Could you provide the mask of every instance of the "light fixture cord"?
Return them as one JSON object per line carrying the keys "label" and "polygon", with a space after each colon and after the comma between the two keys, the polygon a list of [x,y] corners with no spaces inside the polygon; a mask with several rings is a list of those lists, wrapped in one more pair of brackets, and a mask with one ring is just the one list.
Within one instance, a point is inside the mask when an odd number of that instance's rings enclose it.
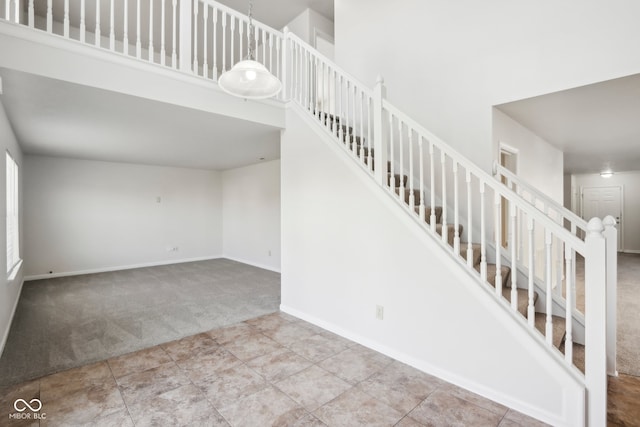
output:
{"label": "light fixture cord", "polygon": [[255,36],[253,23],[252,18],[253,1],[249,1],[249,10],[248,14],[249,20],[249,46],[248,59],[250,60],[254,60],[255,46],[255,41],[254,36]]}

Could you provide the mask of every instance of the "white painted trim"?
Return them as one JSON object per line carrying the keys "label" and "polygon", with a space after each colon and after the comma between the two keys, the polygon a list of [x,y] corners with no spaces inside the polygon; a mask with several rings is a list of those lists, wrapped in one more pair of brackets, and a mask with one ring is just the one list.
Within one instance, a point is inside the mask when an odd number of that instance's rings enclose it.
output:
{"label": "white painted trim", "polygon": [[559,419],[552,414],[545,412],[531,406],[526,402],[521,401],[472,381],[443,369],[412,357],[359,335],[350,332],[340,327],[281,304],[280,309],[281,311],[336,334],[351,341],[355,342],[415,368],[421,371],[439,378],[445,381],[475,393],[547,423],[556,426],[569,426],[566,420]]}
{"label": "white painted trim", "polygon": [[625,253],[634,254],[640,254],[640,250],[635,250],[625,249],[619,252]]}
{"label": "white painted trim", "polygon": [[265,264],[258,263],[239,258],[223,255],[222,258],[228,259],[234,261],[253,266],[259,268],[271,271],[278,273],[282,273],[280,269],[274,269],[273,267],[265,265]]}
{"label": "white painted trim", "polygon": [[38,280],[42,279],[63,277],[108,272],[132,269],[158,266],[176,264],[191,262],[203,261],[224,258],[221,254],[217,256],[211,256],[191,258],[186,259],[170,260],[152,262],[135,264],[119,266],[105,267],[100,268],[74,271],[53,273],[51,274],[44,274],[25,276],[24,281]]}
{"label": "white painted trim", "polygon": [[19,300],[20,300],[21,294],[25,279],[23,278],[21,282],[19,287],[19,291],[16,299],[14,303],[11,316],[3,335],[2,340],[0,343],[0,357],[2,356],[8,337],[12,323],[13,323]]}

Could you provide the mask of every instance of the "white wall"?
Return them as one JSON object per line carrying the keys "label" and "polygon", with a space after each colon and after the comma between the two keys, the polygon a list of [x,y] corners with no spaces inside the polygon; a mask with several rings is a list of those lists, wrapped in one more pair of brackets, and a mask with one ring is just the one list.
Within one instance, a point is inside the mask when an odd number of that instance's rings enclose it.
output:
{"label": "white wall", "polygon": [[[494,109],[493,120],[493,134],[495,147],[499,151],[499,143],[505,144],[517,150],[517,175],[526,182],[532,185],[540,191],[561,205],[563,204],[563,152],[546,141],[498,109]],[[494,158],[499,159],[497,152]]]}
{"label": "white wall", "polygon": [[[495,301],[492,293],[482,288],[400,207],[342,152],[332,139],[329,144],[311,129],[310,118],[302,119],[297,107],[289,110],[281,144],[282,222],[282,309],[433,374],[556,425],[580,425],[584,411],[581,384],[555,360],[542,344],[534,342],[522,322],[516,322],[510,313]],[[384,320],[375,320],[376,305],[384,306]]]}
{"label": "white wall", "polygon": [[281,260],[280,225],[280,160],[276,160],[225,171],[222,174],[223,191],[222,195],[223,217],[223,257],[279,272]]}
{"label": "white wall", "polygon": [[[622,223],[623,243],[622,250],[628,252],[640,253],[640,209],[640,171],[631,171],[629,172],[617,172],[610,178],[603,178],[598,174],[583,174],[573,175],[573,182],[574,190],[580,195],[581,188],[586,187],[600,187],[619,186],[623,187],[623,202]],[[582,213],[576,209],[579,216]]]}
{"label": "white wall", "polygon": [[640,2],[617,0],[606,2],[591,0],[516,2],[505,0],[472,1],[418,0],[387,1],[383,0],[335,0],[335,28],[336,62],[372,88],[379,74],[386,80],[388,99],[398,107],[489,172],[493,159],[491,106],[640,72],[640,27],[636,24],[640,12]]}
{"label": "white wall", "polygon": [[8,120],[2,102],[0,102],[0,147],[2,154],[0,161],[0,210],[2,217],[0,228],[0,277],[3,277],[0,281],[0,356],[4,348],[13,316],[21,291],[23,280],[24,264],[12,281],[8,279],[6,273],[7,269],[6,234],[6,166],[4,155],[5,151],[9,151],[18,165],[20,174],[19,178],[20,220],[21,254],[24,259],[24,238],[23,233],[25,229],[24,222],[24,210],[23,189],[24,165],[22,153]]}
{"label": "white wall", "polygon": [[[86,272],[174,262],[186,260],[218,257],[222,255],[222,180],[219,172],[200,170],[32,156],[26,156],[25,169],[25,253],[27,276]],[[167,251],[172,247],[178,247],[178,251]]]}
{"label": "white wall", "polygon": [[315,38],[316,32],[320,32],[327,36],[334,37],[334,23],[312,9],[306,9],[302,12],[287,25],[288,29],[307,43],[315,47]]}

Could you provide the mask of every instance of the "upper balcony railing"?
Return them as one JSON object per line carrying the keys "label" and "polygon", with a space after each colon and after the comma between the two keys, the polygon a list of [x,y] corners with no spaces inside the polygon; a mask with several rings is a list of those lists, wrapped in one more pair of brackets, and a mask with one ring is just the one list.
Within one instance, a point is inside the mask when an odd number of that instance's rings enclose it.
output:
{"label": "upper balcony railing", "polygon": [[[113,52],[215,81],[221,74],[247,55],[251,43],[255,45],[256,58],[282,81],[284,72],[282,51],[284,36],[282,32],[254,20],[253,40],[249,40],[250,34],[248,17],[230,8],[211,0],[0,0],[0,18],[51,34]],[[278,98],[284,100],[281,93]]]}

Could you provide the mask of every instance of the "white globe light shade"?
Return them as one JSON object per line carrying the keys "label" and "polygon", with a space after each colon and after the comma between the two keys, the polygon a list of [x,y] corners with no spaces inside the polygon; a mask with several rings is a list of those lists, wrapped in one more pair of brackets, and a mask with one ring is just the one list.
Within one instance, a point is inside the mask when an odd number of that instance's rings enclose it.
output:
{"label": "white globe light shade", "polygon": [[221,75],[217,83],[221,89],[230,94],[238,97],[250,99],[262,99],[272,97],[280,92],[282,85],[278,78],[271,74],[265,66],[253,60],[244,60],[235,64],[232,68]]}

